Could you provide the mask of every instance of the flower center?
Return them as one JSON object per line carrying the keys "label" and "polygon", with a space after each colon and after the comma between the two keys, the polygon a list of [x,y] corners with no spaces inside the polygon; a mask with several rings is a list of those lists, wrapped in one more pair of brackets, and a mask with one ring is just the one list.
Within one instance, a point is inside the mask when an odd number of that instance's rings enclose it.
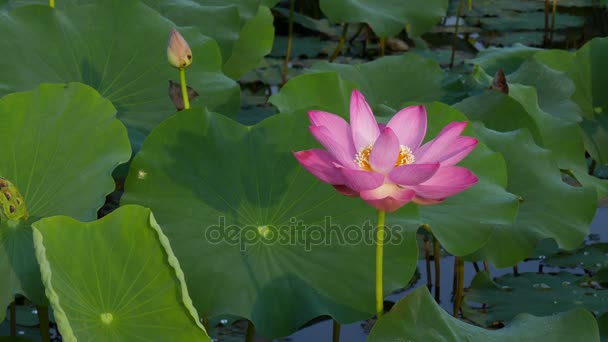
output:
{"label": "flower center", "polygon": [[[369,161],[370,156],[373,146],[369,145],[355,155],[355,162],[361,169],[369,171],[373,171]],[[409,147],[400,144],[400,149],[398,157],[394,167],[397,167],[403,165],[411,164],[415,162],[415,158],[413,153]]]}
{"label": "flower center", "polygon": [[371,145],[366,146],[361,152],[357,153],[355,157],[355,162],[360,168],[368,171],[372,171],[371,164],[370,166],[369,160],[371,152],[373,146]]}
{"label": "flower center", "polygon": [[402,145],[400,145],[400,150],[399,154],[395,167],[399,167],[398,166],[411,164],[415,162],[415,157],[413,153],[409,147]]}

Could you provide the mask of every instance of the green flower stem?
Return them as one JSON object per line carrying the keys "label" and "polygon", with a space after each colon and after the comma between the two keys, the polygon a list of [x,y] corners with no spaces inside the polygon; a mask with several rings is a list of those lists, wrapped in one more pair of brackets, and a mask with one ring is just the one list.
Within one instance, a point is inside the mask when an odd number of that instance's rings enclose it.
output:
{"label": "green flower stem", "polygon": [[332,342],[338,342],[340,341],[340,337],[341,327],[339,323],[335,320],[333,320],[333,327],[332,338]]}
{"label": "green flower stem", "polygon": [[454,37],[453,41],[449,67],[451,69],[453,68],[456,49],[456,47],[458,40],[458,34],[459,30],[460,18],[462,14],[464,2],[464,0],[460,0],[457,12],[457,16],[454,31]]}
{"label": "green flower stem", "polygon": [[332,62],[338,57],[342,50],[344,46],[346,40],[346,36],[348,28],[349,23],[344,23],[343,26],[342,33],[340,38],[339,43],[329,60],[330,64]]}
{"label": "green flower stem", "polygon": [[545,35],[543,39],[543,46],[545,46],[545,47],[549,45],[549,0],[545,0]]}
{"label": "green flower stem", "polygon": [[55,0],[49,0],[49,6],[52,8],[56,7],[55,6]]}
{"label": "green flower stem", "polygon": [[255,333],[255,328],[254,324],[250,321],[249,320],[248,324],[246,336],[246,342],[252,342],[254,341]]}
{"label": "green flower stem", "polygon": [[440,285],[441,281],[440,276],[441,278],[440,257],[440,244],[437,238],[433,234],[433,249],[434,247],[433,255],[435,270],[435,292],[434,294],[435,300],[438,304],[440,301]]}
{"label": "green flower stem", "polygon": [[16,314],[16,303],[17,302],[13,301],[10,306],[10,336],[12,337],[16,337],[17,330],[16,327],[16,323],[17,319]]}
{"label": "green flower stem", "polygon": [[290,0],[289,24],[288,29],[288,41],[286,54],[284,63],[283,67],[282,80],[283,85],[287,82],[288,68],[292,48],[293,40],[293,19],[295,7],[295,0]]}
{"label": "green flower stem", "polygon": [[550,35],[549,40],[551,44],[553,43],[553,39],[555,26],[556,14],[557,0],[553,0],[552,17],[551,22]]}
{"label": "green flower stem", "polygon": [[[458,258],[454,256],[453,275],[452,294],[452,295],[454,299],[456,298],[458,282]],[[454,303],[455,305],[455,300]]]}
{"label": "green flower stem", "polygon": [[380,38],[380,57],[386,56],[385,55],[385,51],[387,38],[383,37],[385,38]]}
{"label": "green flower stem", "polygon": [[385,211],[379,210],[378,213],[378,218],[376,238],[376,310],[378,318],[382,317],[384,309],[383,300],[383,255],[384,239]]}
{"label": "green flower stem", "polygon": [[182,96],[184,105],[184,109],[190,109],[189,97],[188,96],[186,80],[185,73],[185,68],[181,67],[180,69],[179,67],[180,79]]}
{"label": "green flower stem", "polygon": [[456,257],[457,272],[458,286],[455,295],[454,313],[453,314],[454,317],[458,317],[460,309],[462,305],[464,285],[464,259]]}
{"label": "green flower stem", "polygon": [[38,306],[37,307],[36,305],[40,324],[40,330],[41,338],[42,342],[50,342],[50,332],[48,307]]}
{"label": "green flower stem", "polygon": [[423,238],[424,242],[425,261],[426,267],[427,283],[427,287],[430,292],[432,288],[431,262],[430,264],[430,245],[428,237],[425,234]]}

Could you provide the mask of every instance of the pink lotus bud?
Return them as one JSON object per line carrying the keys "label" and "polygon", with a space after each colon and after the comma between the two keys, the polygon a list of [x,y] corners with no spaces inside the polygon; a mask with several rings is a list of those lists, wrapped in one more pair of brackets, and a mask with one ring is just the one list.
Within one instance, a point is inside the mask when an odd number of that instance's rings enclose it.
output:
{"label": "pink lotus bud", "polygon": [[188,44],[179,32],[172,28],[167,48],[167,57],[169,62],[173,67],[180,68],[185,68],[189,66],[192,62],[192,53]]}

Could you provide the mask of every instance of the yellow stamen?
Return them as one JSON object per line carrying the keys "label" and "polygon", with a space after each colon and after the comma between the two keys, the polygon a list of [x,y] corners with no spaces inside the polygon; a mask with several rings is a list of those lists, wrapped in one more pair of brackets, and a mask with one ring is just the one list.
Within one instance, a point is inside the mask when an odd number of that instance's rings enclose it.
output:
{"label": "yellow stamen", "polygon": [[403,165],[411,164],[415,162],[415,158],[413,154],[413,153],[409,147],[402,145],[400,145],[400,150],[398,158],[396,163],[395,166],[396,167]]}
{"label": "yellow stamen", "polygon": [[[373,145],[369,145],[355,155],[355,162],[361,169],[369,171],[373,171],[369,161]],[[415,158],[410,148],[404,145],[400,145],[400,150],[395,166],[396,167],[403,165],[411,164],[415,162]]]}
{"label": "yellow stamen", "polygon": [[371,164],[370,166],[369,160],[371,152],[373,146],[369,145],[366,147],[360,152],[356,154],[355,161],[359,166],[360,168],[368,171],[372,171]]}

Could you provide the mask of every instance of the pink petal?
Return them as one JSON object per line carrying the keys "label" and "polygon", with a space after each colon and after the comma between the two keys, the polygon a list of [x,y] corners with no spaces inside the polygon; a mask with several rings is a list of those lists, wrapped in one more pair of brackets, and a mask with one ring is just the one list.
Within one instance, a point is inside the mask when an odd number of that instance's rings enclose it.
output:
{"label": "pink petal", "polygon": [[352,189],[353,191],[358,192],[374,189],[378,187],[383,184],[385,176],[379,173],[355,169],[339,168],[344,176],[345,181],[345,185]]}
{"label": "pink petal", "polygon": [[388,122],[387,126],[393,130],[397,136],[401,145],[407,146],[414,151],[420,147],[426,133],[427,125],[427,114],[424,106],[410,106],[401,110]]}
{"label": "pink petal", "polygon": [[387,212],[392,212],[400,208],[412,200],[415,195],[415,191],[405,188],[401,188],[394,184],[387,183],[375,189],[364,191],[361,192],[360,196],[370,205],[379,210],[383,210]]}
{"label": "pink petal", "polygon": [[400,150],[399,141],[394,132],[389,128],[385,128],[380,135],[374,144],[370,156],[370,164],[373,170],[379,172],[386,174],[394,168],[398,158]]}
{"label": "pink petal", "polygon": [[466,126],[468,122],[453,122],[444,127],[437,137],[427,143],[414,152],[416,158],[416,162],[427,163],[442,162],[441,157],[445,155],[445,151],[450,149],[453,142],[460,137],[460,135]]}
{"label": "pink petal", "polygon": [[452,166],[446,166],[440,168],[429,180],[419,185],[413,186],[410,188],[416,191],[416,196],[428,200],[442,200],[461,192],[469,188],[478,182],[478,178],[470,171],[464,167]]}
{"label": "pink petal", "polygon": [[344,185],[334,185],[334,187],[340,194],[351,197],[358,197],[359,195],[359,193],[355,191]]}
{"label": "pink petal", "polygon": [[478,142],[477,138],[469,137],[459,137],[451,144],[449,149],[445,150],[442,154],[439,155],[439,161],[442,166],[448,166],[455,165],[471,153],[473,149],[477,146]]}
{"label": "pink petal", "polygon": [[346,167],[351,168],[357,167],[354,161],[355,155],[354,151],[350,149],[353,147],[345,141],[336,137],[326,126],[310,126],[309,128],[314,137],[320,142],[337,161],[337,162]]}
{"label": "pink petal", "polygon": [[350,127],[346,120],[339,116],[338,115],[326,112],[313,110],[308,112],[311,123],[315,126],[324,126],[331,132],[334,137],[342,146],[347,147],[348,152],[353,156],[356,154],[352,138],[352,132]]}
{"label": "pink petal", "polygon": [[443,148],[436,144],[423,151],[416,153],[416,162],[429,163],[439,162],[443,166],[455,165],[463,159],[477,146],[478,142],[477,138],[463,136],[459,136],[451,141],[448,145],[444,145]]}
{"label": "pink petal", "polygon": [[430,179],[436,173],[440,166],[440,163],[435,163],[431,164],[415,164],[403,165],[396,168],[392,170],[389,174],[389,179],[393,182],[397,184],[404,185],[417,185],[426,181]]}
{"label": "pink petal", "polygon": [[303,167],[316,177],[325,182],[333,185],[340,184],[344,184],[344,179],[340,170],[336,167],[334,165],[336,161],[328,152],[320,149],[313,149],[304,151],[294,152],[294,155]]}
{"label": "pink petal", "polygon": [[353,141],[357,152],[359,152],[366,147],[374,143],[380,134],[380,131],[378,125],[371,109],[362,94],[357,90],[353,90],[350,103],[350,119]]}

